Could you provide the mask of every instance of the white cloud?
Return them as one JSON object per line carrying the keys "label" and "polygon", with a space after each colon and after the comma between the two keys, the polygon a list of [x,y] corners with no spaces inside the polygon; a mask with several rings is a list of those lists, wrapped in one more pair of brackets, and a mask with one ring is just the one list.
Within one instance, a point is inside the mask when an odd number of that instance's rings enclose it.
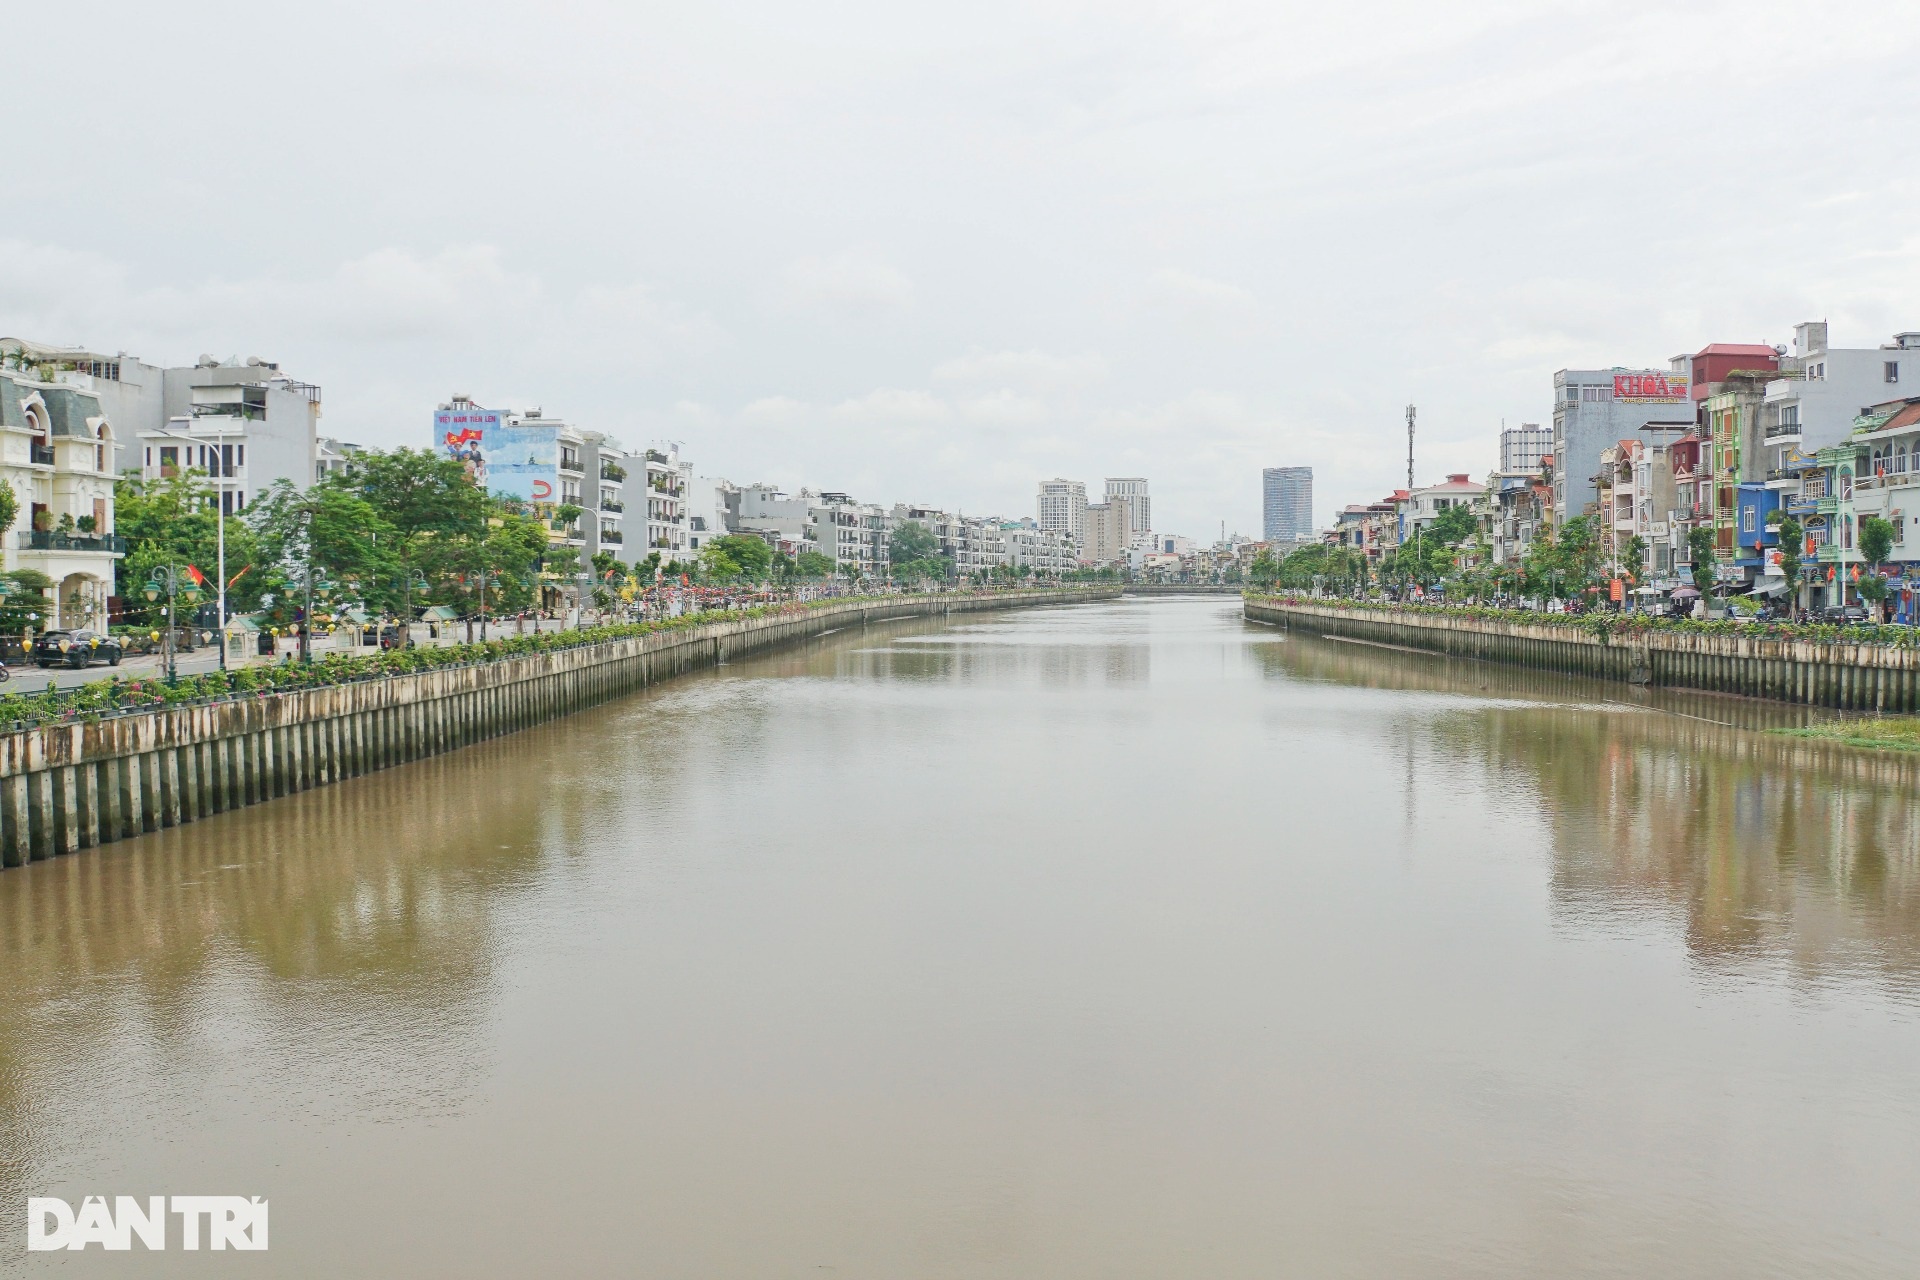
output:
{"label": "white cloud", "polygon": [[851,312],[882,311],[903,308],[913,300],[913,282],[897,268],[877,256],[850,250],[826,257],[810,256],[794,260],[781,272],[781,301],[801,311],[821,309]]}
{"label": "white cloud", "polygon": [[1101,381],[1108,373],[1106,361],[1098,355],[1059,356],[1036,350],[1015,351],[1009,350],[987,351],[976,348],[965,355],[944,360],[934,367],[932,375],[936,381],[1048,390],[1082,386]]}
{"label": "white cloud", "polygon": [[757,399],[744,406],[739,417],[748,422],[759,423],[783,423],[793,421],[806,411],[807,406],[794,399],[782,396],[770,396]]}
{"label": "white cloud", "polygon": [[842,401],[832,409],[833,416],[843,421],[889,425],[917,425],[944,422],[952,416],[951,407],[927,391],[884,388],[875,390],[859,398]]}
{"label": "white cloud", "polygon": [[1202,313],[1223,316],[1243,316],[1254,310],[1254,295],[1244,287],[1168,267],[1154,273],[1150,281],[1150,295],[1157,301],[1191,313]]}

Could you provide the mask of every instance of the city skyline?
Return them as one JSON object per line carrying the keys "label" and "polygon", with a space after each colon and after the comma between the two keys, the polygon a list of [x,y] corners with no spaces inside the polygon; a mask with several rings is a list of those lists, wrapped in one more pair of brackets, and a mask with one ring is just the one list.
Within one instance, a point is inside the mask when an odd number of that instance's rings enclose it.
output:
{"label": "city skyline", "polygon": [[[1368,4],[1297,16],[1253,5],[1149,6],[1131,21],[1005,5],[956,25],[935,13],[868,7],[821,18],[770,10],[744,31],[717,14],[690,13],[666,30],[642,12],[603,12],[591,43],[563,25],[481,6],[455,49],[430,11],[393,6],[380,33],[273,11],[231,28],[222,7],[191,0],[166,11],[116,4],[88,39],[89,91],[77,94],[58,59],[22,59],[0,86],[11,119],[36,119],[57,103],[67,136],[120,138],[112,168],[66,160],[35,181],[0,240],[5,332],[190,365],[199,353],[270,355],[330,390],[328,433],[391,446],[452,388],[490,404],[541,404],[625,438],[687,439],[722,472],[834,476],[850,490],[913,492],[945,505],[1024,511],[1037,475],[1152,474],[1159,526],[1257,528],[1260,512],[1249,478],[1278,455],[1313,463],[1322,496],[1380,490],[1403,471],[1400,406],[1420,403],[1422,473],[1484,469],[1483,433],[1500,420],[1547,422],[1555,368],[1659,367],[1703,330],[1747,342],[1788,342],[1781,316],[1825,316],[1840,343],[1896,330],[1920,277],[1899,179],[1864,186],[1904,149],[1916,32],[1859,7],[1833,6],[1808,41],[1801,11],[1750,8],[1730,44],[1711,13],[1632,4],[1554,12]],[[1650,147],[1763,119],[1770,151],[1795,157],[1791,182],[1762,209],[1716,200],[1706,173],[1590,183],[1568,201],[1573,175],[1644,173]],[[242,155],[298,155],[239,186],[198,182],[181,149],[190,139]],[[1783,112],[1762,79],[1737,73],[1772,58],[1825,86],[1821,112]],[[152,94],[152,68],[218,58],[225,74]],[[299,65],[253,53],[274,46],[304,50]]]}

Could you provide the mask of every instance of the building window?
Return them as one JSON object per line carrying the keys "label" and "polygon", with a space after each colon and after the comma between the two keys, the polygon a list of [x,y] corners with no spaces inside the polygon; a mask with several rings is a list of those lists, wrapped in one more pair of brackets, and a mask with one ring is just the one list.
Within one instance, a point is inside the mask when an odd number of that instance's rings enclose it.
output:
{"label": "building window", "polygon": [[1742,508],[1742,528],[1744,533],[1754,533],[1756,528],[1756,515],[1755,508],[1751,506]]}
{"label": "building window", "polygon": [[1886,361],[1884,365],[1884,379],[1886,383],[1893,384],[1899,382],[1899,363],[1895,361]]}

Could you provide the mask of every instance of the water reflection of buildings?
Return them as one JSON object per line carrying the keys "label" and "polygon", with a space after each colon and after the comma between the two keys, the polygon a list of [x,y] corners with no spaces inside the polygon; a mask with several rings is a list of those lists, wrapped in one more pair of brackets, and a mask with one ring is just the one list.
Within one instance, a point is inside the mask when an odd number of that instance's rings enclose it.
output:
{"label": "water reflection of buildings", "polygon": [[1537,795],[1551,839],[1551,895],[1558,920],[1570,927],[1642,927],[1651,919],[1676,919],[1691,953],[1703,963],[1726,968],[1777,960],[1810,979],[1841,971],[1874,971],[1904,987],[1920,979],[1920,808],[1911,799],[1920,783],[1920,756],[1862,751],[1758,732],[1806,722],[1805,710],[1715,695],[1632,690],[1614,683],[1545,675],[1523,668],[1314,639],[1294,638],[1255,651],[1272,675],[1368,688],[1465,695],[1455,706],[1426,706],[1417,716],[1438,755],[1477,762],[1491,783],[1526,782]]}
{"label": "water reflection of buildings", "polygon": [[[476,1075],[470,1054],[497,962],[493,921],[503,895],[533,880],[557,842],[547,827],[555,810],[591,808],[589,794],[554,805],[551,793],[571,782],[525,766],[527,734],[94,851],[18,869],[0,879],[0,970],[6,974],[7,999],[0,1003],[0,1197],[16,1202],[67,1150],[100,1138],[89,1127],[125,1110],[75,1105],[96,1090],[121,1098],[153,1077],[190,1079],[216,1070],[215,1060],[290,1088],[290,1062],[310,1056],[334,1065],[313,1111],[349,1110],[367,1120],[456,1106]],[[242,1066],[226,1058],[246,1046]]]}
{"label": "water reflection of buildings", "polygon": [[1552,900],[1567,920],[1603,924],[1609,915],[1660,906],[1680,913],[1691,953],[1709,964],[1735,964],[1775,956],[1810,978],[1834,968],[1875,969],[1909,983],[1920,973],[1920,822],[1911,799],[1920,769],[1909,757],[1884,757],[1653,713],[1594,714],[1565,708],[1533,711],[1498,710],[1439,727],[1458,750],[1477,750],[1494,771],[1522,771],[1536,780],[1547,806],[1553,841]]}
{"label": "water reflection of buildings", "polygon": [[1029,687],[1059,689],[1146,685],[1151,678],[1152,662],[1148,635],[1137,622],[1130,626],[1126,618],[1107,618],[1105,627],[1088,627],[1075,618],[1049,628],[1045,619],[1029,617],[1010,622],[904,626],[892,623],[869,632],[864,645],[822,645],[786,658],[767,658],[765,668],[768,675],[856,676],[865,680],[923,682],[990,688]]}

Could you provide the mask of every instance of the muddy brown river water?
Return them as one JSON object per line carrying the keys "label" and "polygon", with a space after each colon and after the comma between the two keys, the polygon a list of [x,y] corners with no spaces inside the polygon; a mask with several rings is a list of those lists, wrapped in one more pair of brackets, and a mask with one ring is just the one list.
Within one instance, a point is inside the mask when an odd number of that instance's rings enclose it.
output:
{"label": "muddy brown river water", "polygon": [[[1920,764],[1758,733],[1795,713],[1730,699],[1673,696],[1286,634],[1241,621],[1235,600],[1177,599],[1079,606],[841,633],[442,758],[0,876],[0,1274],[83,1276],[651,1277],[1920,1276]],[[260,1253],[27,1253],[26,1196],[264,1195],[272,1246]]]}

